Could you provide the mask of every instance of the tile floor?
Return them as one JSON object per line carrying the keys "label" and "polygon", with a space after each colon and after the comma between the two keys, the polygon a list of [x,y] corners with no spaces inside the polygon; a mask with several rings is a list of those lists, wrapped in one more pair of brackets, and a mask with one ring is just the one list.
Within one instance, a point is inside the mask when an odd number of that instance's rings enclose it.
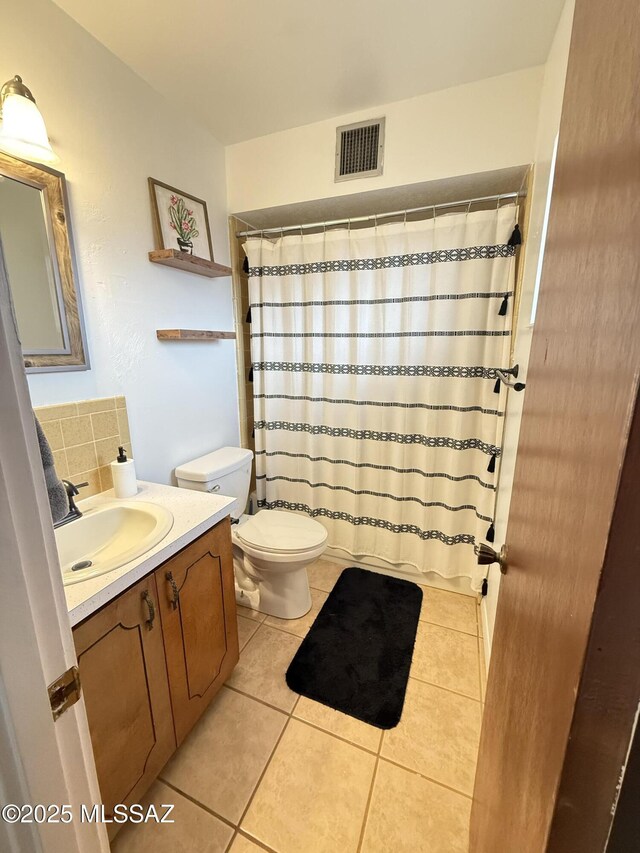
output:
{"label": "tile floor", "polygon": [[285,670],[343,568],[322,558],[309,569],[313,604],[310,613],[298,621],[281,620],[239,608],[240,659],[235,672],[149,792],[146,802],[175,803],[175,824],[166,826],[147,824],[123,828],[113,845],[113,853],[259,853],[264,850],[287,853],[465,853],[468,848],[468,826],[482,710],[484,666],[476,600],[471,597],[426,587],[402,719],[397,728],[384,732],[289,691],[284,679]]}

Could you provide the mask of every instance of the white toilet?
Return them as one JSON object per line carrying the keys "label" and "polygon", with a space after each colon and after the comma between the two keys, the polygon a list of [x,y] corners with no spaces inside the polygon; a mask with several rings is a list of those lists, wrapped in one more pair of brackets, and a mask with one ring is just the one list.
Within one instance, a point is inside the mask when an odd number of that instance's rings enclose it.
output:
{"label": "white toilet", "polygon": [[278,510],[261,510],[254,516],[243,514],[248,499],[253,454],[251,450],[233,447],[223,447],[176,468],[176,478],[180,487],[227,496],[235,498],[235,503],[231,508],[231,519],[239,519],[238,524],[232,526],[237,599],[240,604],[280,618],[289,619],[299,618],[310,610],[311,600],[306,567],[325,551],[328,533],[320,523],[305,516]]}

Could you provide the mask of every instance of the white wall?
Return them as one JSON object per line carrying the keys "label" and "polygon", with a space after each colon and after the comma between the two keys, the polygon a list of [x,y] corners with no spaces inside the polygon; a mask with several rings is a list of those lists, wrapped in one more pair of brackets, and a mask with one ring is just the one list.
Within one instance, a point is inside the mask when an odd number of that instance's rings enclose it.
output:
{"label": "white wall", "polygon": [[[228,146],[226,150],[229,210],[240,212],[487,171],[529,163],[534,157],[538,110],[544,67],[535,67],[304,126]],[[334,183],[335,130],[338,125],[386,115],[384,174],[378,177]]]}
{"label": "white wall", "polygon": [[216,261],[228,262],[224,148],[207,132],[191,123],[179,104],[168,103],[49,0],[23,0],[5,7],[2,18],[2,80],[18,72],[33,90],[69,184],[71,215],[92,370],[29,376],[29,384],[34,406],[99,396],[126,395],[139,477],[167,483],[176,464],[218,446],[239,441],[234,342],[229,340],[211,344],[160,344],[155,337],[156,328],[233,329],[231,280],[205,278],[150,264],[146,253],[154,247],[147,178],[152,176],[208,201]]}
{"label": "white wall", "polygon": [[[574,0],[567,0],[560,19],[545,69],[539,112],[535,159],[535,167],[528,232],[525,236],[527,245],[523,271],[521,303],[515,338],[514,363],[520,364],[519,380],[526,382],[527,371],[533,328],[530,322],[550,174],[554,146],[560,123],[574,6]],[[507,527],[520,425],[525,392],[509,392],[506,414],[504,440],[495,521],[495,542],[498,548],[507,540]],[[486,656],[488,661],[493,632],[501,576],[496,565],[490,568],[488,595],[483,599],[482,606]]]}

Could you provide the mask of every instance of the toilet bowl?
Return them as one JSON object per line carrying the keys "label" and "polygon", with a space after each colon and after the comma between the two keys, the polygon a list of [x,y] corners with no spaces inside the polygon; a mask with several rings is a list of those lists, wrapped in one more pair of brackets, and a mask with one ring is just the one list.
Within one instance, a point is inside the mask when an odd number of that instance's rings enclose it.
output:
{"label": "toilet bowl", "polygon": [[318,522],[306,516],[280,510],[261,510],[254,516],[244,514],[248,496],[253,454],[249,449],[224,447],[179,466],[175,472],[179,487],[209,492],[235,498],[230,515],[239,522],[232,527],[236,597],[239,604],[279,618],[292,619],[299,618],[310,610],[311,601],[306,567],[325,551],[328,535],[326,529]]}
{"label": "toilet bowl", "polygon": [[243,516],[233,530],[234,562],[237,583],[240,588],[239,603],[283,619],[296,619],[307,613],[311,606],[311,600],[306,567],[319,557],[326,548],[327,532],[321,524],[307,517],[280,510],[261,510],[254,516]]}

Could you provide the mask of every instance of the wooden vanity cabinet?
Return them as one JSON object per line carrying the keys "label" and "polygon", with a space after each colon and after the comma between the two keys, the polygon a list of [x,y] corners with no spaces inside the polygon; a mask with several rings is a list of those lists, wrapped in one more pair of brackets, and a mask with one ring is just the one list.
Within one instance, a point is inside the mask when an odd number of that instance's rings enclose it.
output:
{"label": "wooden vanity cabinet", "polygon": [[[229,676],[239,657],[230,525],[228,517],[75,628],[73,633],[101,793],[107,815],[115,803],[137,803]],[[114,835],[119,825],[111,825],[110,836]]]}
{"label": "wooden vanity cabinet", "polygon": [[164,637],[167,666],[177,744],[181,743],[231,673],[239,658],[230,522],[227,518],[186,548],[155,572]]}
{"label": "wooden vanity cabinet", "polygon": [[138,802],[174,751],[176,746],[166,669],[163,636],[157,605],[158,600],[155,577],[151,575],[136,584],[76,628],[73,633],[99,783],[106,814],[110,815],[114,804]]}

